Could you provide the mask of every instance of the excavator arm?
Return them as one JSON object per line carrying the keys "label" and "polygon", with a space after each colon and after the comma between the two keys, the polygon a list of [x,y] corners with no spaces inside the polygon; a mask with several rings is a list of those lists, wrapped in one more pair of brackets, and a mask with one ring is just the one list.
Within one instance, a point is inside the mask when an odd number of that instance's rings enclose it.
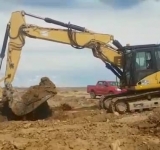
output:
{"label": "excavator arm", "polygon": [[[7,47],[7,40],[8,44],[7,59],[5,77],[0,80],[4,80],[5,88],[9,90],[7,97],[12,98],[12,84],[11,84],[14,79],[20,59],[22,49],[25,44],[25,40],[26,36],[30,38],[37,39],[45,40],[70,45],[74,48],[78,49],[87,48],[92,50],[94,57],[101,59],[105,63],[107,68],[111,69],[119,78],[121,77],[122,61],[122,55],[120,50],[121,46],[118,41],[114,40],[113,35],[97,33],[87,30],[86,28],[71,24],[67,24],[48,18],[44,18],[29,14],[23,11],[17,11],[12,13],[10,20],[7,26],[1,53],[0,56],[0,68],[2,65],[3,59],[5,55],[6,45]],[[61,26],[68,28],[66,29],[48,28],[30,24],[26,24],[25,17],[27,15],[45,21],[45,22],[55,24]],[[112,42],[118,48],[115,48],[109,44]],[[3,97],[2,91],[1,93],[0,97]],[[17,115],[21,115],[18,113],[17,111]],[[9,42],[8,40],[9,36]]]}

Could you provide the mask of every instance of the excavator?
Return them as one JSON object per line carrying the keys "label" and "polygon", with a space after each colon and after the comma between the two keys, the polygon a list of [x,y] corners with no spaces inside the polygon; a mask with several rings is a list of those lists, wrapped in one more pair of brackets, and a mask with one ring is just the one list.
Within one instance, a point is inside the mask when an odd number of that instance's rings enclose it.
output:
{"label": "excavator", "polygon": [[[22,49],[25,44],[25,38],[27,37],[35,39],[47,40],[48,41],[71,45],[73,48],[80,49],[89,48],[92,52],[94,57],[99,59],[103,61],[106,67],[114,73],[119,79],[121,84],[121,88],[125,88],[127,92],[123,92],[120,94],[116,94],[107,96],[103,95],[99,101],[99,107],[113,113],[116,112],[121,113],[132,112],[136,110],[152,109],[159,106],[160,86],[160,45],[156,44],[139,45],[129,46],[131,45],[122,46],[118,40],[115,40],[113,35],[107,34],[97,33],[80,26],[69,23],[65,23],[46,17],[42,17],[22,11],[16,11],[12,12],[10,20],[7,25],[3,43],[2,50],[0,54],[0,69],[6,53],[7,53],[7,59],[5,75],[0,81],[4,81],[4,88],[0,88],[0,95],[1,99],[2,107],[7,106],[12,112],[15,116],[24,117],[31,113],[35,115],[35,110],[45,103],[45,102],[56,94],[56,92],[52,92],[47,89],[51,87],[51,85],[45,87],[45,90],[48,91],[37,100],[33,100],[31,97],[25,100],[21,96],[17,95],[15,90],[12,86],[12,82],[15,76],[20,59]],[[52,28],[48,28],[26,23],[25,16],[34,17],[32,18],[40,19],[48,23],[64,27],[66,29]],[[8,42],[8,51],[6,52],[7,44]],[[37,93],[36,95],[37,97],[42,93]]]}

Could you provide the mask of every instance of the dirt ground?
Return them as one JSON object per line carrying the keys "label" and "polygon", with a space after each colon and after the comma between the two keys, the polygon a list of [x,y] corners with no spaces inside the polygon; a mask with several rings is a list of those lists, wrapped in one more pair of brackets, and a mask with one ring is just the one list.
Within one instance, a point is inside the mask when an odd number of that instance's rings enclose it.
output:
{"label": "dirt ground", "polygon": [[[0,122],[0,149],[3,150],[73,150],[139,150],[160,150],[160,140],[158,132],[159,127],[159,123],[157,120],[156,115],[159,116],[159,110],[152,111],[148,111],[141,113],[127,114],[123,115],[113,114],[106,114],[106,112],[97,108],[98,99],[93,100],[89,98],[89,96],[84,89],[75,89],[63,88],[58,90],[58,94],[53,98],[48,101],[49,105],[51,106],[53,111],[53,115],[47,119],[43,120],[33,121],[8,121]],[[62,110],[62,106],[65,104],[69,106],[67,111]]]}

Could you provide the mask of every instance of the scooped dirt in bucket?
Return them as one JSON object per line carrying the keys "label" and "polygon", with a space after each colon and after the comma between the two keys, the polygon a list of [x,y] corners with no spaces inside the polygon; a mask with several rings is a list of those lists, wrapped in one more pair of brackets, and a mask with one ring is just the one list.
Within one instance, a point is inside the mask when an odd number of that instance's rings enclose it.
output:
{"label": "scooped dirt in bucket", "polygon": [[39,101],[44,97],[49,94],[53,95],[57,94],[56,87],[54,83],[48,78],[47,77],[43,77],[40,82],[39,85],[31,86],[23,96],[22,94],[22,99],[25,101],[27,101],[31,99],[32,99],[32,103],[34,101]]}
{"label": "scooped dirt in bucket", "polygon": [[57,93],[56,87],[54,83],[47,77],[42,77],[40,81],[39,85],[32,86],[22,95],[20,104],[19,105],[23,106],[21,107],[17,105],[19,104],[15,104],[20,102],[16,102],[14,103],[12,109],[15,105],[15,107],[18,107],[14,110],[19,109],[18,112],[22,112],[23,116],[22,114],[23,117],[24,115],[27,120],[31,120],[44,119],[50,116],[52,111],[51,111],[49,106],[47,102],[48,99],[56,95]]}

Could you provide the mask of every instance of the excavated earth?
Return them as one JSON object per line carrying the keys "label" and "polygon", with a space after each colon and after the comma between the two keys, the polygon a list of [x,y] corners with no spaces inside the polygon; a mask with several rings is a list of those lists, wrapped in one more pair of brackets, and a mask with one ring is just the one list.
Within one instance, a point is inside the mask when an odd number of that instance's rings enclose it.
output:
{"label": "excavated earth", "polygon": [[[98,99],[90,99],[88,94],[86,94],[86,88],[60,88],[57,95],[53,98],[47,101],[50,107],[51,107],[52,115],[47,118],[42,120],[32,121],[0,121],[0,149],[3,150],[160,150],[160,110],[156,109],[152,111],[146,111],[141,113],[127,114],[123,115],[115,114],[108,114],[104,111],[98,109],[97,105]],[[18,91],[23,95],[24,95],[22,91]]]}

